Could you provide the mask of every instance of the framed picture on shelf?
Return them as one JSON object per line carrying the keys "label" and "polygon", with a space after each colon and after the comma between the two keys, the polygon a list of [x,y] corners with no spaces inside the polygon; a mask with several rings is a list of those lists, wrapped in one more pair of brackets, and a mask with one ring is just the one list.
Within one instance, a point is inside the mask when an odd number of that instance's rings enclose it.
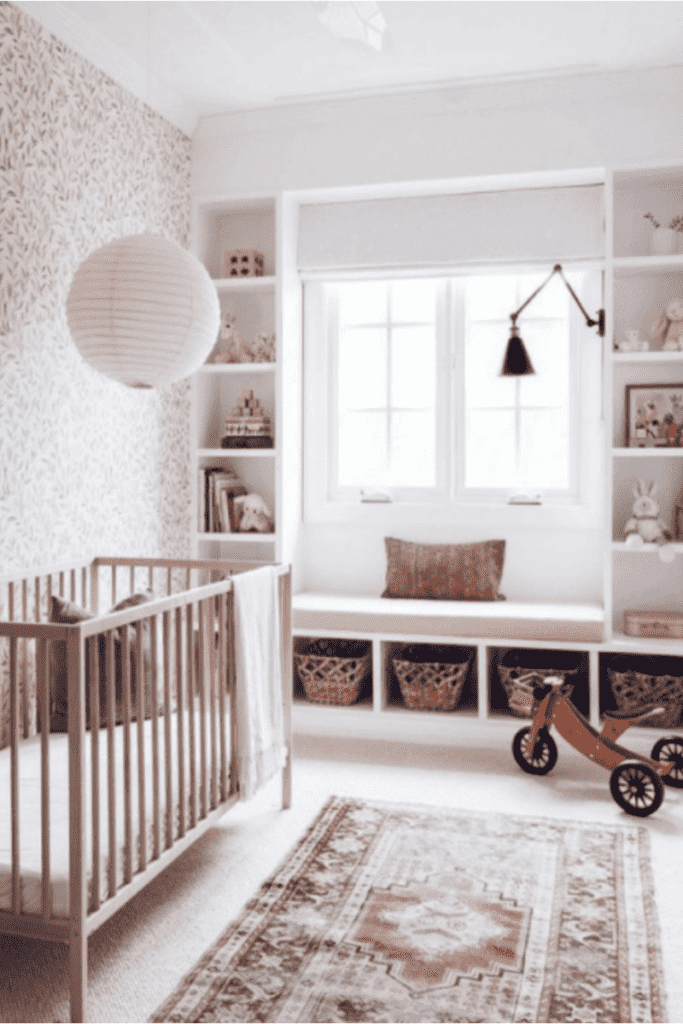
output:
{"label": "framed picture on shelf", "polygon": [[683,384],[674,383],[664,384],[639,384],[626,386],[626,447],[646,448],[683,447]]}

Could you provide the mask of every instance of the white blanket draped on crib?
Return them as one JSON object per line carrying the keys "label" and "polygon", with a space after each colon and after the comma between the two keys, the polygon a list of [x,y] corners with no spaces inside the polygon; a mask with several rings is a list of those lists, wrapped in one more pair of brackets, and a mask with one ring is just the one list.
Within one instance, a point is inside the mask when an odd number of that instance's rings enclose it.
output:
{"label": "white blanket draped on crib", "polygon": [[278,579],[274,567],[265,567],[233,576],[235,617],[236,657],[236,713],[237,735],[236,748],[240,799],[249,799],[285,764],[286,756],[283,709],[282,672],[280,657],[280,626],[278,606]]}

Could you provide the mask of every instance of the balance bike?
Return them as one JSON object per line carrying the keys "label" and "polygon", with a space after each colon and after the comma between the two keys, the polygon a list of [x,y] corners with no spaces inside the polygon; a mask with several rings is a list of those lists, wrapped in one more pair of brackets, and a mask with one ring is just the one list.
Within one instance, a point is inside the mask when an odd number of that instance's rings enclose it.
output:
{"label": "balance bike", "polygon": [[666,710],[655,704],[645,705],[637,714],[627,711],[609,712],[599,733],[562,692],[564,681],[561,677],[550,676],[544,679],[533,672],[518,679],[530,686],[536,680],[538,684],[533,691],[535,700],[539,702],[530,727],[522,728],[514,737],[512,747],[515,760],[526,773],[543,776],[551,771],[557,760],[557,746],[550,733],[551,726],[555,727],[560,735],[581,753],[610,772],[610,790],[615,801],[626,813],[641,817],[654,813],[663,802],[664,784],[683,789],[683,737],[673,736],[660,739],[654,746],[649,758],[623,747],[615,741],[632,725],[641,722],[654,713]]}

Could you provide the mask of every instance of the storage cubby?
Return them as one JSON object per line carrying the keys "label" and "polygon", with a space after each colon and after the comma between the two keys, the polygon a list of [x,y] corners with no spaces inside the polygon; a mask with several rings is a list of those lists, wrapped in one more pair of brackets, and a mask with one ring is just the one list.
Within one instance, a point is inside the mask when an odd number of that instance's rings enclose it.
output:
{"label": "storage cubby", "polygon": [[[682,214],[683,173],[680,167],[667,167],[617,171],[614,176],[614,256],[624,258],[658,255],[652,240],[653,226],[644,216],[650,212],[664,228],[676,217]],[[681,235],[677,247],[680,253]]]}
{"label": "storage cubby", "polygon": [[[420,643],[410,644],[393,642],[384,644],[385,652],[384,664],[385,668],[386,703],[388,708],[403,708],[410,711],[422,711],[430,713],[452,713],[477,714],[477,686],[476,647],[451,644]],[[410,707],[402,692],[401,684],[394,665],[394,659],[421,664],[429,663],[446,664],[467,664],[463,680],[458,680],[459,696],[453,708]]]}
{"label": "storage cubby", "polygon": [[489,707],[491,716],[531,717],[512,709],[501,675],[512,683],[514,679],[529,672],[537,671],[545,675],[554,672],[566,675],[566,681],[572,684],[573,688],[570,700],[587,717],[590,713],[589,676],[589,661],[587,652],[571,651],[560,649],[538,649],[491,647],[488,651]]}
{"label": "storage cubby", "polygon": [[[641,703],[661,703],[667,710],[662,714],[657,714],[643,720],[642,725],[651,729],[662,729],[680,728],[683,711],[683,657],[658,655],[628,654],[608,652],[600,655],[600,711],[601,717],[611,712],[624,710],[633,702],[632,693],[642,697]],[[651,691],[649,680],[651,676],[653,680]],[[668,694],[673,700],[663,699]]]}
{"label": "storage cubby", "polygon": [[[316,636],[305,637],[299,636],[294,638],[293,650],[294,654],[293,693],[295,700],[319,706],[336,707],[372,708],[373,700],[372,643],[366,640],[341,639],[337,637]],[[361,674],[359,662],[367,658],[367,671]],[[348,663],[341,670],[333,664],[340,659]],[[358,694],[350,702],[346,696],[352,688]],[[317,691],[325,697],[319,700],[313,699],[312,694]],[[297,656],[310,657],[311,661],[303,661]]]}

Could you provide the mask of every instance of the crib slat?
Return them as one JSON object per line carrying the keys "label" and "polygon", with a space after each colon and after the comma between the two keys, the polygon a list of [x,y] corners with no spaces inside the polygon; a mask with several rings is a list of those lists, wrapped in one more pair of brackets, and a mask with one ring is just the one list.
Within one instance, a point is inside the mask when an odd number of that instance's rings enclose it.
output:
{"label": "crib slat", "polygon": [[52,595],[52,586],[53,582],[52,579],[52,575],[47,575],[47,607],[48,619],[51,613]]}
{"label": "crib slat", "polygon": [[196,706],[196,682],[195,659],[197,653],[195,644],[194,627],[194,606],[190,603],[186,608],[187,668],[187,680],[186,687],[188,711],[189,743],[189,823],[191,828],[195,827],[197,820],[196,784],[195,710]]}
{"label": "crib slat", "polygon": [[131,753],[130,730],[131,708],[130,631],[128,627],[124,627],[122,631],[121,654],[123,711],[123,767],[124,789],[123,795],[124,801],[124,882],[129,883],[132,878],[132,863],[133,859],[132,846],[131,776]]}
{"label": "crib slat", "polygon": [[95,636],[86,640],[87,658],[89,667],[90,695],[91,766],[91,799],[92,861],[92,909],[97,910],[100,905],[100,808],[99,763],[100,703],[100,683],[99,640]]}
{"label": "crib slat", "polygon": [[10,721],[11,769],[10,782],[12,823],[11,824],[11,908],[14,915],[21,912],[20,869],[19,792],[19,729],[18,658],[17,639],[10,636],[9,646],[10,663],[9,667],[10,697]]}
{"label": "crib slat", "polygon": [[48,665],[48,641],[38,639],[36,656],[37,686],[40,711],[41,731],[41,866],[42,895],[41,902],[43,920],[50,920],[52,913],[52,892],[50,882],[50,777],[49,754],[50,716],[50,703]]}
{"label": "crib slat", "polygon": [[70,572],[70,599],[72,602],[76,600],[76,572],[74,568]]}
{"label": "crib slat", "polygon": [[8,611],[7,613],[9,621],[14,621],[14,583],[9,581],[8,586]]}
{"label": "crib slat", "polygon": [[216,636],[215,629],[216,601],[212,598],[206,602],[206,612],[205,621],[207,636],[209,677],[209,695],[210,699],[209,714],[210,740],[210,804],[212,811],[217,805],[217,737],[216,733],[217,725],[216,721],[217,705],[216,678],[216,651],[215,646]]}
{"label": "crib slat", "polygon": [[219,716],[220,762],[220,795],[221,803],[228,798],[227,777],[226,722],[226,709],[227,663],[227,638],[228,594],[222,594],[219,598],[219,609],[218,613],[219,633],[218,682]]}
{"label": "crib slat", "polygon": [[150,564],[148,567],[148,588],[153,591],[153,581],[154,567]]}
{"label": "crib slat", "polygon": [[115,606],[117,602],[117,569],[115,565],[112,565],[111,570],[111,602],[112,606]]}
{"label": "crib slat", "polygon": [[170,565],[167,570],[167,583],[166,588],[167,596],[170,596],[172,593],[172,569]]}
{"label": "crib slat", "polygon": [[35,599],[34,614],[35,622],[40,624],[41,620],[41,580],[40,576],[36,576],[34,582],[34,595]]}
{"label": "crib slat", "polygon": [[165,841],[167,850],[172,846],[173,838],[172,773],[171,750],[170,692],[170,669],[171,619],[170,612],[166,611],[163,615],[163,667],[164,677],[163,681],[164,691],[164,745],[165,777]]}
{"label": "crib slat", "polygon": [[155,616],[152,622],[151,643],[151,678],[150,682],[151,698],[152,759],[152,777],[153,825],[153,859],[157,859],[160,854],[160,821],[159,778],[158,705],[157,645],[158,616]]}
{"label": "crib slat", "polygon": [[135,566],[131,564],[129,572],[129,591],[131,595],[135,592]]}
{"label": "crib slat", "polygon": [[175,612],[175,636],[176,658],[175,670],[176,692],[177,747],[178,765],[178,835],[181,839],[186,833],[186,805],[184,751],[184,738],[183,663],[183,645],[182,608],[178,607]]}
{"label": "crib slat", "polygon": [[81,603],[83,607],[88,607],[89,605],[87,589],[88,577],[88,572],[87,567],[83,566],[81,572]]}
{"label": "crib slat", "polygon": [[116,894],[117,870],[116,815],[116,793],[115,710],[116,673],[115,660],[115,648],[113,631],[109,630],[106,634],[106,690],[107,712],[107,759],[108,799],[108,855],[109,867],[108,892],[110,898]]}
{"label": "crib slat", "polygon": [[[30,732],[29,709],[29,688],[28,673],[29,641],[28,638],[21,640],[21,714],[22,732],[23,738],[28,738]],[[22,621],[28,621],[28,579],[22,579]]]}
{"label": "crib slat", "polygon": [[135,654],[136,658],[137,736],[138,770],[138,805],[139,813],[138,870],[143,872],[147,864],[147,834],[145,795],[145,764],[144,741],[145,709],[145,685],[143,657],[143,630],[148,628],[151,620],[147,619],[144,624],[141,619],[136,625],[137,636]]}
{"label": "crib slat", "polygon": [[68,627],[67,641],[68,711],[69,818],[69,943],[71,1016],[74,1021],[83,1020],[85,1015],[84,999],[87,988],[87,876],[85,858],[85,828],[86,824],[84,782],[85,772],[85,729],[84,700],[85,644],[79,626]]}
{"label": "crib slat", "polygon": [[236,679],[236,649],[235,626],[234,594],[232,590],[229,594],[228,616],[229,672],[230,739],[230,790],[232,794],[239,790],[239,777],[237,755],[237,712]]}
{"label": "crib slat", "polygon": [[206,654],[206,622],[205,605],[204,601],[198,601],[199,626],[198,635],[199,657],[199,691],[200,703],[199,726],[200,761],[199,818],[204,818],[207,812],[207,782],[206,759],[206,691],[208,660]]}
{"label": "crib slat", "polygon": [[64,594],[65,580],[64,571],[60,571],[58,576],[59,582],[59,596],[64,598]]}

